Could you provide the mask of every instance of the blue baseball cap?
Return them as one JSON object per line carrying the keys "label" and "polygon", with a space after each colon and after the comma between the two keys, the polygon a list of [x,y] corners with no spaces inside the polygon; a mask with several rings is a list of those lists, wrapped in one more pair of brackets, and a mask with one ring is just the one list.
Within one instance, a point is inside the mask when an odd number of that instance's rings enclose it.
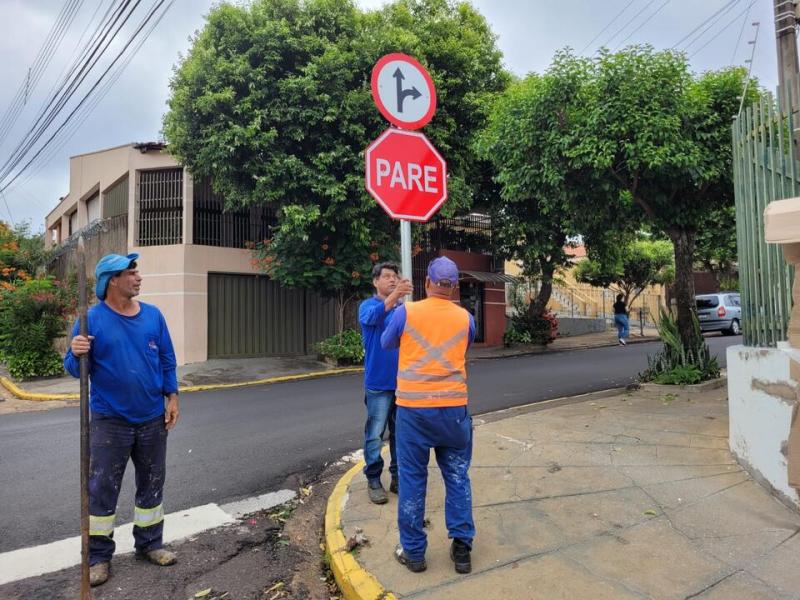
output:
{"label": "blue baseball cap", "polygon": [[101,300],[105,299],[108,284],[110,279],[130,267],[131,263],[139,258],[139,253],[131,253],[126,256],[115,254],[109,254],[101,258],[98,262],[95,269],[95,276],[96,280],[95,293],[96,297]]}
{"label": "blue baseball cap", "polygon": [[449,281],[450,286],[455,286],[459,280],[459,273],[457,265],[451,259],[442,256],[431,261],[428,266],[427,273],[428,278],[435,284],[438,285],[444,280]]}

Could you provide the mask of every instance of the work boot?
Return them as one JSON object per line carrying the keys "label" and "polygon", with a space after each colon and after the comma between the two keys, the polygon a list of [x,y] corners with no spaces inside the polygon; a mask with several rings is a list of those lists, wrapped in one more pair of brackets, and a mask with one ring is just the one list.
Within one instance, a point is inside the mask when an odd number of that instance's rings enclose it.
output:
{"label": "work boot", "polygon": [[391,480],[389,490],[391,493],[398,494],[398,478],[396,477],[392,477]]}
{"label": "work boot", "polygon": [[386,492],[381,483],[380,480],[377,480],[368,482],[368,493],[370,501],[376,504],[384,504],[388,502],[388,498]]}
{"label": "work boot", "polygon": [[144,553],[142,556],[151,563],[160,566],[171,566],[177,562],[177,554],[164,548],[160,548]]}
{"label": "work boot", "polygon": [[104,584],[109,578],[110,562],[101,562],[90,566],[89,572],[90,586],[95,587]]}
{"label": "work boot", "polygon": [[425,571],[427,567],[426,563],[424,559],[415,561],[410,559],[406,556],[402,546],[398,544],[395,550],[395,557],[398,562],[406,567],[411,572],[417,573]]}
{"label": "work boot", "polygon": [[471,572],[471,550],[469,546],[460,540],[454,539],[451,545],[450,552],[450,559],[454,562],[455,570],[458,574],[467,574]]}

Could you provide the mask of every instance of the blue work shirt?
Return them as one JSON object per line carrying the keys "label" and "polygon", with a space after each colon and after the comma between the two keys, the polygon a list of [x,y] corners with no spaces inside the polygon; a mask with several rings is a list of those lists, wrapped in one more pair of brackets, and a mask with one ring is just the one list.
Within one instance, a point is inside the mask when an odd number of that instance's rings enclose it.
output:
{"label": "blue work shirt", "polygon": [[[382,347],[387,350],[399,348],[400,340],[404,330],[406,322],[406,311],[405,306],[400,306],[395,311],[385,328],[381,338]],[[472,314],[468,312],[469,322],[468,347],[473,343],[476,329],[474,319]]]}
{"label": "blue work shirt", "polygon": [[[155,418],[165,413],[164,396],[178,391],[175,354],[165,319],[156,306],[139,302],[140,312],[134,316],[124,316],[111,309],[103,301],[88,310],[88,334],[94,336],[89,354],[90,406],[92,413],[120,418],[130,423],[141,423]],[[64,359],[64,368],[75,377],[80,377],[79,359],[68,349]],[[72,332],[73,337],[79,333],[79,323],[75,322]]]}
{"label": "blue work shirt", "polygon": [[360,303],[359,316],[365,353],[365,375],[364,384],[366,389],[385,391],[395,391],[396,385],[399,353],[397,349],[384,350],[381,346],[381,336],[391,316],[397,310],[397,306],[386,312],[384,301],[374,296]]}

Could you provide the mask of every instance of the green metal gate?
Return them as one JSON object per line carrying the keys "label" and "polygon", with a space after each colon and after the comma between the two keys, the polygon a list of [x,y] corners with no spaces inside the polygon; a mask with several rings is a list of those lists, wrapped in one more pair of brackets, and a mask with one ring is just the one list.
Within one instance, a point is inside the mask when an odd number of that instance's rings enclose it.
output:
{"label": "green metal gate", "polygon": [[276,282],[264,276],[210,273],[208,277],[208,358],[252,357],[278,355],[298,355],[311,351],[314,343],[335,333],[335,308],[334,303],[300,289],[283,288]]}
{"label": "green metal gate", "polygon": [[793,270],[784,260],[779,246],[765,243],[764,210],[771,201],[798,196],[800,192],[800,163],[794,159],[793,147],[798,143],[798,129],[800,125],[797,113],[799,90],[794,88],[792,95],[788,89],[779,93],[780,103],[767,94],[759,103],[745,109],[733,124],[733,156],[739,273],[742,307],[742,325],[745,344],[752,346],[775,346],[776,342],[785,339],[792,305],[791,289],[794,275]]}

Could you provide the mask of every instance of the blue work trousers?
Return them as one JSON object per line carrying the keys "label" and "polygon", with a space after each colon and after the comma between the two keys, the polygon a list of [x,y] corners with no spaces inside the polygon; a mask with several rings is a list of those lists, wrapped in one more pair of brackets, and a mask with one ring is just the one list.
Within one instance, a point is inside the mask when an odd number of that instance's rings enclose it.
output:
{"label": "blue work trousers", "polygon": [[619,339],[625,339],[629,337],[629,318],[627,315],[619,314],[615,314],[614,317],[615,326],[617,327],[618,335]]}
{"label": "blue work trousers", "polygon": [[384,467],[384,461],[381,454],[384,434],[388,428],[391,460],[389,470],[392,478],[397,477],[397,465],[395,431],[395,423],[396,411],[394,391],[371,390],[367,389],[365,393],[365,402],[367,414],[364,439],[364,458],[365,462],[364,473],[368,481],[373,482],[379,481]]}
{"label": "blue work trousers", "polygon": [[459,539],[471,548],[475,532],[472,511],[471,485],[468,473],[472,454],[472,421],[466,406],[439,408],[411,408],[399,406],[397,410],[397,450],[400,480],[398,506],[398,522],[401,544],[406,555],[412,561],[422,560],[425,556],[427,539],[423,525],[425,514],[426,491],[430,450],[434,449],[437,463],[441,471],[445,486],[445,521],[450,539]]}
{"label": "blue work trousers", "polygon": [[129,459],[134,463],[136,488],[133,533],[137,553],[145,553],[162,547],[163,521],[163,507],[162,502],[165,473],[167,433],[163,415],[141,424],[133,424],[121,419],[93,414],[90,426],[90,470],[89,493],[90,531],[90,565],[110,561],[115,549],[113,537],[116,508],[125,470]]}

